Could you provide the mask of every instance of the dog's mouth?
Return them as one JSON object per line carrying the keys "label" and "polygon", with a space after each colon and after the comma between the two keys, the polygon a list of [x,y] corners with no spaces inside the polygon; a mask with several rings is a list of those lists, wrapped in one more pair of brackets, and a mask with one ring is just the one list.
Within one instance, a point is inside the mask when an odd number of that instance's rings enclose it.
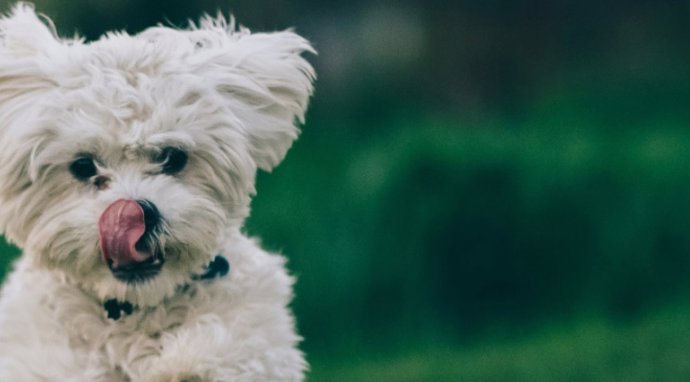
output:
{"label": "dog's mouth", "polygon": [[115,278],[123,282],[132,283],[142,282],[151,279],[159,274],[163,265],[163,260],[157,256],[153,256],[142,262],[126,265],[114,266],[112,260],[108,259],[108,266]]}
{"label": "dog's mouth", "polygon": [[120,199],[106,208],[99,221],[99,235],[101,252],[105,261],[115,278],[126,283],[142,282],[151,279],[160,273],[164,262],[164,257],[156,242],[156,231],[159,227],[161,218],[156,207],[151,202]]}

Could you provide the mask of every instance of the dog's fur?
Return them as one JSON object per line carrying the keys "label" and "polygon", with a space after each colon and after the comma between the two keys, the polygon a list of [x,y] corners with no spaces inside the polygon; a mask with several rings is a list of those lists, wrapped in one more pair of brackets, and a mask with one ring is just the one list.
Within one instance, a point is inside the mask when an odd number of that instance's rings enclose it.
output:
{"label": "dog's fur", "polygon": [[[20,4],[0,20],[0,231],[24,251],[7,280],[0,298],[0,381],[301,381],[307,366],[297,346],[300,339],[287,306],[292,296],[292,278],[286,273],[284,257],[267,252],[240,231],[246,219],[258,169],[269,171],[281,161],[299,132],[294,123],[303,121],[315,73],[301,54],[314,51],[308,42],[292,32],[254,33],[220,17],[206,17],[186,30],[157,26],[133,36],[120,32],[110,33],[95,42],[58,38],[50,19],[37,17],[31,5]],[[144,282],[124,282],[114,278],[99,248],[99,218],[110,204],[122,198],[154,202],[165,224],[154,236],[166,259],[160,274]],[[156,158],[166,146],[186,150],[189,160],[181,173],[164,174]],[[70,172],[70,165],[83,154],[95,160],[100,180],[78,180]],[[194,280],[218,253],[226,258],[232,268],[227,276],[210,280]],[[135,311],[116,320],[108,318],[102,303],[113,299],[132,303]]]}

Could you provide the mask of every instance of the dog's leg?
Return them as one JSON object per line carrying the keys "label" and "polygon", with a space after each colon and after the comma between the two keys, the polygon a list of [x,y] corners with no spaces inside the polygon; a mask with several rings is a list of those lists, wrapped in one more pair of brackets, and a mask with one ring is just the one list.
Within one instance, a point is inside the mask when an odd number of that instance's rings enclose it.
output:
{"label": "dog's leg", "polygon": [[284,265],[285,260],[281,256],[269,254],[257,248],[252,242],[247,241],[242,244],[241,256],[235,255],[229,250],[225,253],[232,267],[229,276],[219,279],[195,284],[194,297],[187,302],[181,302],[182,306],[193,306],[188,317],[178,326],[160,337],[160,355],[142,380],[160,382],[189,380],[210,381],[301,381],[307,366],[302,353],[297,347],[301,338],[296,334],[294,320],[287,307],[292,297],[292,278],[287,275]]}
{"label": "dog's leg", "polygon": [[[219,323],[205,323],[187,327],[164,339],[162,344],[163,348],[160,358],[156,361],[150,375],[144,380],[152,382],[191,381],[302,381],[305,365],[302,354],[291,344],[277,345],[284,339],[274,338],[267,338],[266,329],[250,328],[251,322],[242,329],[239,321],[234,328]],[[239,330],[244,332],[241,336],[236,334]],[[254,323],[262,326],[266,323]]]}

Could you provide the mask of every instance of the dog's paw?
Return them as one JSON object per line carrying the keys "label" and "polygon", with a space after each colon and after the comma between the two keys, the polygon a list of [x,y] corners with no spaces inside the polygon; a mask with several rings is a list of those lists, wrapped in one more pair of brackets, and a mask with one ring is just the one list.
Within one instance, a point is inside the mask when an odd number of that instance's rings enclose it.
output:
{"label": "dog's paw", "polygon": [[175,373],[171,372],[169,373],[163,373],[155,375],[146,380],[149,382],[206,382],[209,380],[198,375],[191,374],[185,373]]}

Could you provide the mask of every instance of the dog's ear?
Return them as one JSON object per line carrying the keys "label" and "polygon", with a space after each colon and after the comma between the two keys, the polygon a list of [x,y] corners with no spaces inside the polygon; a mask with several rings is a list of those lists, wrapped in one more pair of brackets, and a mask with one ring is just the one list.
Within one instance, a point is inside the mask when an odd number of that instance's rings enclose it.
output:
{"label": "dog's ear", "polygon": [[52,23],[48,18],[44,18],[45,23],[40,20],[31,5],[24,3],[18,3],[9,14],[0,19],[0,108],[8,101],[17,100],[20,96],[30,94],[53,87],[54,84],[45,73],[44,69],[53,63],[53,54],[61,44],[57,37]]}
{"label": "dog's ear", "polygon": [[[309,99],[313,91],[314,70],[302,54],[315,52],[308,41],[289,30],[271,33],[251,33],[245,28],[236,29],[232,18],[228,26],[222,18],[203,20],[199,29],[190,33],[200,55],[207,57],[200,73],[206,81],[210,81],[231,112],[235,114],[248,140],[250,153],[259,168],[268,171],[280,163],[299,132],[296,123],[303,123]],[[224,32],[220,41],[203,32],[217,32],[221,27]]]}
{"label": "dog's ear", "polygon": [[[37,130],[39,115],[36,111],[35,105],[42,105],[50,98],[51,90],[58,88],[46,70],[54,63],[53,58],[61,43],[55,36],[54,28],[47,18],[45,23],[40,20],[30,5],[19,2],[9,14],[0,18],[0,200],[3,201],[25,189],[36,173],[31,167],[31,160],[41,143],[47,138],[39,139],[40,134],[36,134]],[[0,224],[0,231],[4,230],[4,224]]]}
{"label": "dog's ear", "polygon": [[15,58],[28,57],[34,56],[41,53],[49,53],[60,45],[54,26],[50,20],[45,16],[42,22],[35,12],[33,6],[29,4],[20,2],[14,6],[10,14],[0,19],[0,39],[2,43],[3,52],[10,55]]}

